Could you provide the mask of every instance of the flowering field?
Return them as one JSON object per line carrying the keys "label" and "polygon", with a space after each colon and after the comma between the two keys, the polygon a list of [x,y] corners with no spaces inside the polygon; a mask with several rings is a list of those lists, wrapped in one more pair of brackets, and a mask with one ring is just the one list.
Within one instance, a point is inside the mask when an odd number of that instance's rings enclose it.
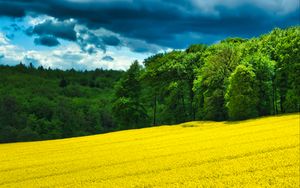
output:
{"label": "flowering field", "polygon": [[124,131],[92,136],[58,140],[23,143],[0,144],[0,187],[130,187],[242,187],[264,186],[279,187],[299,187],[299,115],[292,114],[283,116],[262,118],[258,119],[238,122],[191,122],[173,126],[164,126]]}

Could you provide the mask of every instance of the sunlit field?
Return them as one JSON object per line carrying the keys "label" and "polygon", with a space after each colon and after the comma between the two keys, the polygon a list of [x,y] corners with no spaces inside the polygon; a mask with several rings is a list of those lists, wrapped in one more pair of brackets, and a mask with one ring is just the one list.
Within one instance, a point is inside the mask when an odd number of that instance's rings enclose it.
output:
{"label": "sunlit field", "polygon": [[225,187],[251,187],[255,186],[288,187],[299,187],[299,115],[293,114],[283,116],[262,118],[258,119],[238,122],[191,122],[173,126],[161,126],[157,127],[123,131],[99,135],[58,140],[22,143],[0,144],[0,187]]}

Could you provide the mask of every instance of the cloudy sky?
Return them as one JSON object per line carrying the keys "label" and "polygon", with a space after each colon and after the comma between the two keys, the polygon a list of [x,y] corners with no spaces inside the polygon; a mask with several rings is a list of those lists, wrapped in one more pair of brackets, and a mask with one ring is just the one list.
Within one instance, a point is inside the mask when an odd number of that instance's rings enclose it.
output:
{"label": "cloudy sky", "polygon": [[32,63],[36,66],[40,66],[63,69],[92,70],[96,68],[113,69],[126,69],[136,59],[140,61],[155,53],[167,51],[174,49],[183,49],[194,43],[203,43],[210,44],[215,43],[227,37],[243,37],[250,38],[270,31],[275,27],[285,28],[289,26],[299,25],[300,15],[299,0],[173,0],[42,0],[0,0],[0,64],[16,65],[21,61],[26,64]]}

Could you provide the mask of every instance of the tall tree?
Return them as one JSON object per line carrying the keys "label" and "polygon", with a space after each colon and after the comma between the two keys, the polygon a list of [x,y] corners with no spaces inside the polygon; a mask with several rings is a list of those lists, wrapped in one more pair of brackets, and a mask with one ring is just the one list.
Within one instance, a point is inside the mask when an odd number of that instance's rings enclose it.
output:
{"label": "tall tree", "polygon": [[228,79],[230,75],[235,69],[235,67],[239,64],[240,60],[240,52],[236,44],[226,43],[225,42],[213,46],[209,48],[206,52],[205,57],[205,64],[201,69],[195,83],[194,89],[203,92],[203,117],[201,118],[212,120],[225,120],[227,116],[225,105],[225,99],[226,88],[228,85]]}
{"label": "tall tree", "polygon": [[200,107],[199,106],[195,101],[195,97],[194,82],[197,76],[198,71],[204,64],[203,53],[204,55],[206,48],[207,50],[207,46],[202,44],[197,44],[199,45],[191,45],[186,51],[186,53],[183,59],[183,61],[185,69],[185,74],[184,76],[186,80],[188,86],[189,96],[189,119],[191,120],[195,120],[196,118],[196,108]]}
{"label": "tall tree", "polygon": [[155,55],[150,57],[144,60],[144,66],[146,67],[145,70],[142,75],[142,80],[144,81],[145,85],[149,87],[148,92],[149,97],[151,102],[149,103],[152,107],[152,125],[157,125],[158,123],[157,115],[158,111],[158,100],[160,97],[162,90],[162,83],[159,74],[158,70],[159,64],[163,55],[164,54],[157,54]]}
{"label": "tall tree", "polygon": [[113,105],[113,111],[119,123],[121,129],[128,128],[136,128],[145,125],[147,122],[147,115],[146,110],[143,105],[140,99],[141,91],[141,85],[140,81],[141,71],[141,67],[136,60],[130,67],[123,77],[116,86],[116,90],[115,95],[116,95],[116,99]]}
{"label": "tall tree", "polygon": [[229,118],[233,120],[238,120],[250,118],[258,116],[258,112],[257,108],[258,102],[258,96],[256,90],[256,85],[255,74],[250,66],[238,65],[235,70],[230,77],[228,89],[227,88],[226,98]]}
{"label": "tall tree", "polygon": [[294,112],[298,111],[299,106],[300,102],[300,62],[300,51],[299,47],[300,43],[300,27],[291,27],[284,30],[278,28],[274,29],[270,34],[264,35],[260,39],[262,52],[269,55],[271,59],[276,62],[275,67],[275,87],[279,95],[280,113],[289,112]]}
{"label": "tall tree", "polygon": [[275,101],[273,94],[276,91],[271,91],[273,90],[273,86],[274,68],[275,62],[269,59],[269,57],[261,53],[257,52],[245,58],[242,62],[242,64],[253,67],[253,72],[255,73],[256,77],[255,76],[256,82],[256,86],[259,101],[257,102],[259,103],[258,108],[258,115],[260,116],[269,115],[273,112],[274,114],[274,105],[277,105],[273,102]]}

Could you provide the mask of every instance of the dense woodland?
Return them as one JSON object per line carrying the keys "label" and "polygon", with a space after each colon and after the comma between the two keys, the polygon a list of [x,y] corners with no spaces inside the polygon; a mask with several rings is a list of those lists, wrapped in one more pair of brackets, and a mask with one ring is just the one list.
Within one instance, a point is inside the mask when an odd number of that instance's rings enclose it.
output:
{"label": "dense woodland", "polygon": [[14,67],[0,66],[0,142],[8,142],[53,139],[94,134],[118,130],[144,127],[165,124],[173,124],[195,120],[213,120],[217,121],[230,120],[239,120],[276,114],[295,112],[299,111],[300,97],[300,26],[283,29],[275,29],[269,33],[253,39],[229,38],[211,46],[200,44],[192,45],[184,51],[174,51],[152,56],[140,63],[134,62],[126,72],[109,70],[81,71],[70,70],[66,71],[46,69],[42,67],[25,66],[21,64]]}

